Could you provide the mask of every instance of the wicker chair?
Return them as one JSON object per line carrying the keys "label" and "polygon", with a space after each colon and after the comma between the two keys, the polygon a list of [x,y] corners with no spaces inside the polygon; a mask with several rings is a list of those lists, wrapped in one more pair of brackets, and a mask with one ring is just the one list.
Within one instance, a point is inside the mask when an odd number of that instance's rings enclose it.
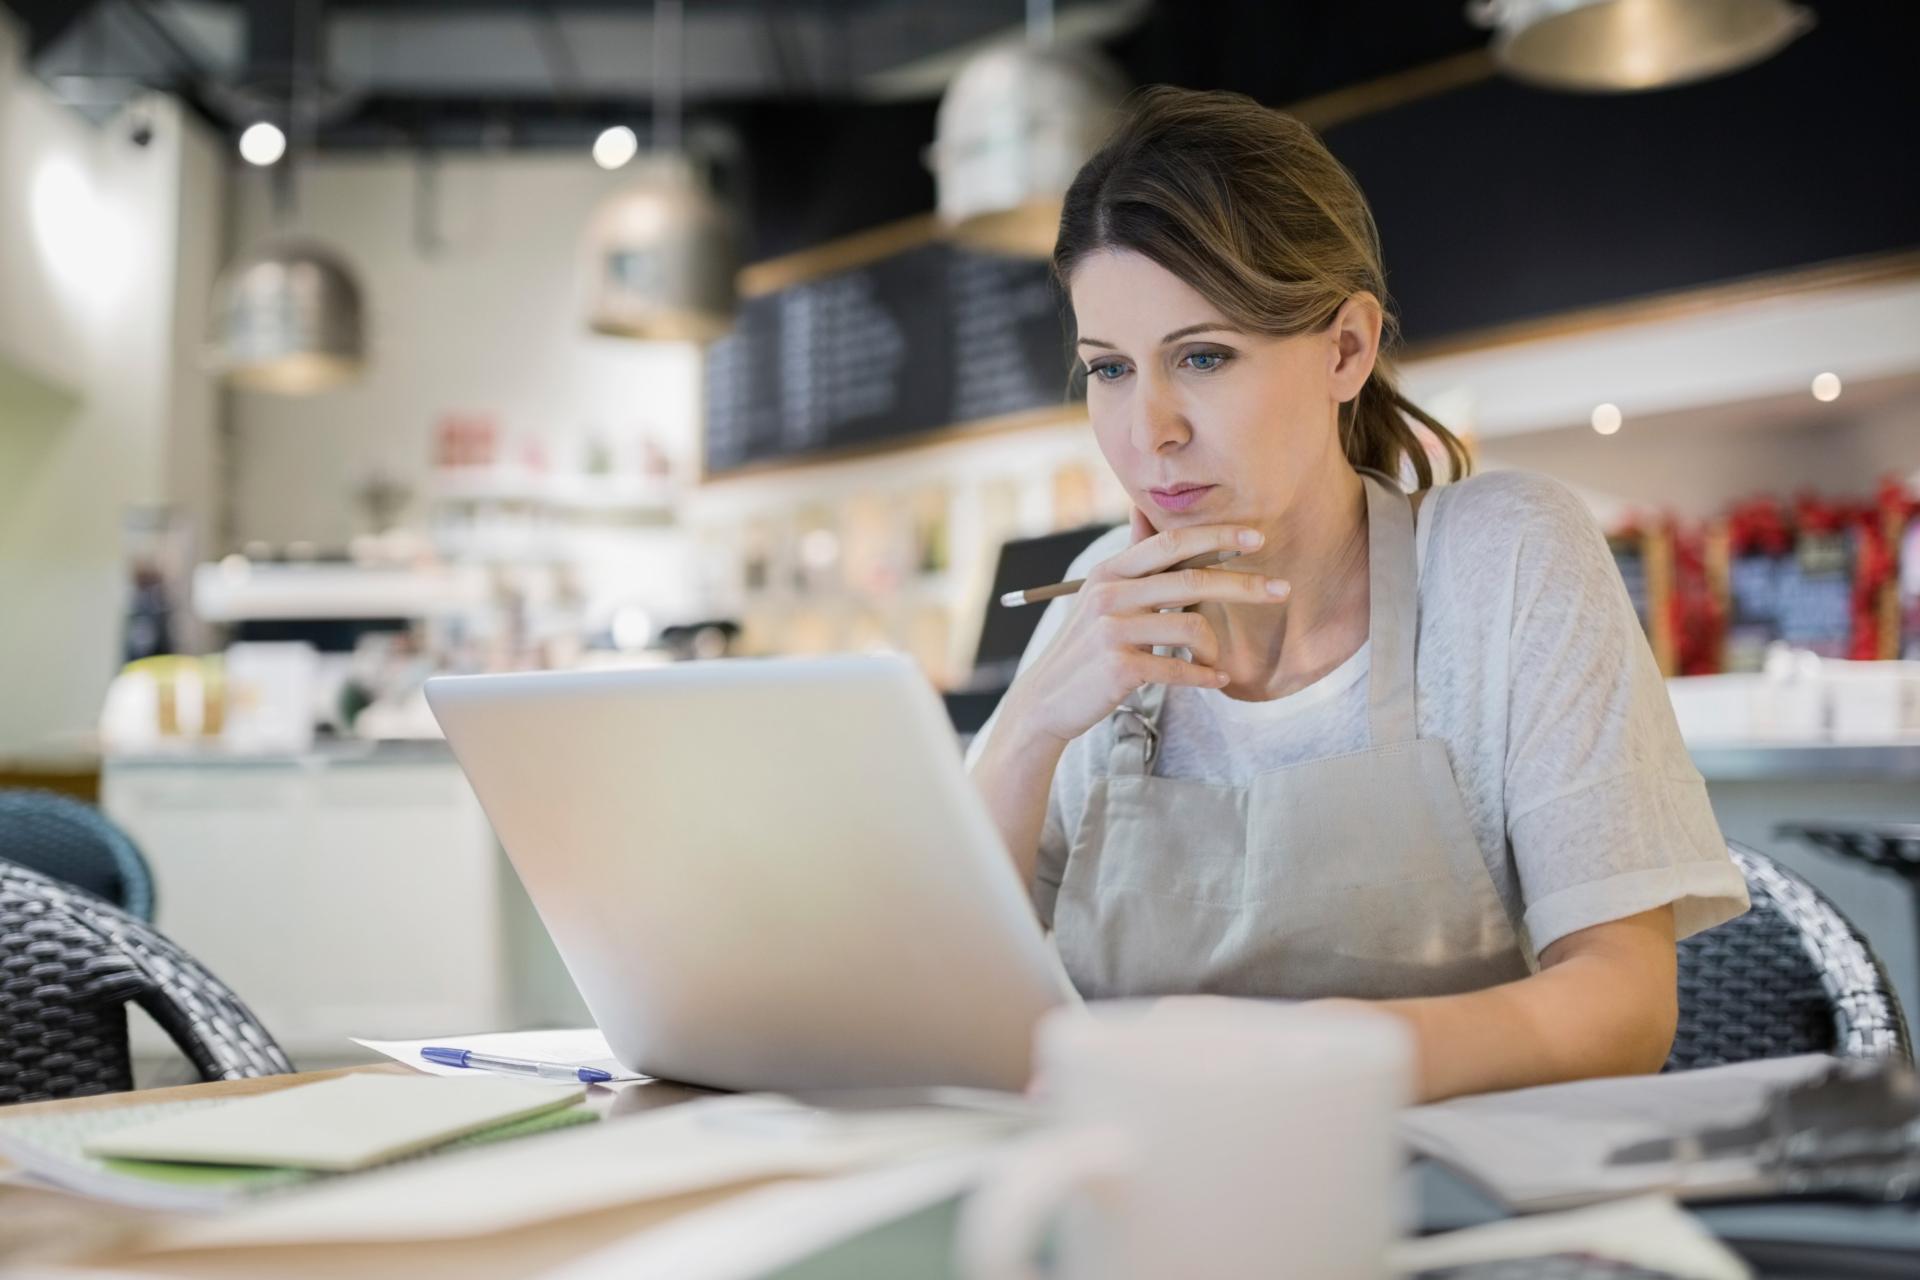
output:
{"label": "wicker chair", "polygon": [[147,861],[130,839],[94,807],[45,790],[0,789],[0,857],[94,893],[142,920],[150,922],[154,919],[154,885]]}
{"label": "wicker chair", "polygon": [[1813,1052],[1852,1058],[1891,1057],[1912,1061],[1907,1025],[1889,976],[1867,942],[1821,893],[1762,853],[1730,843],[1729,851],[1747,880],[1753,908],[1743,916],[1679,943],[1680,1028],[1666,1069],[1677,1070]]}
{"label": "wicker chair", "polygon": [[133,1087],[125,1005],[135,1001],[163,1028],[206,1080],[245,1078],[293,1071],[292,1064],[251,1012],[224,984],[148,925],[116,907],[43,874],[0,859],[0,1104],[120,1091]]}

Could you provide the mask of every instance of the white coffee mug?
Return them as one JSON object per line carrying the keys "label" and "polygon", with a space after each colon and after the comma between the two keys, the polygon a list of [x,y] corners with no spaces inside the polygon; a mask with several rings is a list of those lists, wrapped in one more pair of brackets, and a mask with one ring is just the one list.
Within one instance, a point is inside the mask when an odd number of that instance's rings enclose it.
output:
{"label": "white coffee mug", "polygon": [[1058,1225],[1058,1276],[1070,1280],[1239,1280],[1243,1277],[1373,1280],[1388,1273],[1387,1255],[1403,1219],[1396,1194],[1402,1158],[1394,1116],[1412,1097],[1412,1036],[1397,1018],[1365,1010],[1195,997],[1059,1009],[1042,1020],[1035,1051],[1040,1083],[1060,1122],[1016,1149],[967,1202],[956,1242],[961,1271],[973,1280],[1023,1280],[1041,1275],[1032,1261],[1048,1228]]}

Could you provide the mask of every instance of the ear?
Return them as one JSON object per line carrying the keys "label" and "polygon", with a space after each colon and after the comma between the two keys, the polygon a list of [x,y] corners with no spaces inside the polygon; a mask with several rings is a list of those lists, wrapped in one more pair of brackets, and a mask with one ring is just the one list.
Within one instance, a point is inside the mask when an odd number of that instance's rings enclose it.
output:
{"label": "ear", "polygon": [[1347,298],[1335,313],[1326,330],[1329,386],[1335,400],[1343,403],[1356,397],[1372,372],[1378,356],[1383,314],[1379,300],[1370,292],[1360,291]]}

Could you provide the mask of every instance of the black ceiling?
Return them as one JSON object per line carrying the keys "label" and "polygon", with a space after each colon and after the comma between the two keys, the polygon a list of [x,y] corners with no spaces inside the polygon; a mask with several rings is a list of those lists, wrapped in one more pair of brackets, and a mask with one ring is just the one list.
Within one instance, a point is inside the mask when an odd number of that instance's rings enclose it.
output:
{"label": "black ceiling", "polygon": [[[321,125],[320,146],[578,146],[611,121],[644,126],[649,114],[648,62],[652,4],[642,0],[307,0],[3,0],[25,23],[33,67],[81,108],[100,115],[136,84],[168,89],[225,129],[249,123],[226,91],[261,72],[247,57],[247,31],[288,27],[312,12],[328,33],[327,79],[341,92],[340,109]],[[1462,0],[1074,0],[1059,0],[1061,30],[1077,17],[1091,21],[1100,42],[1134,81],[1236,88],[1277,106],[1484,46],[1486,35],[1465,20]],[[872,81],[893,62],[925,61],[1019,27],[1026,0],[687,0],[685,89],[690,113],[722,112],[769,101],[888,103],[930,101],[938,89],[926,78],[877,90]]]}
{"label": "black ceiling", "polygon": [[[1811,264],[1920,248],[1920,170],[1911,161],[1920,87],[1910,64],[1920,41],[1920,6],[1905,0],[1803,0],[1819,17],[1814,30],[1759,66],[1695,85],[1627,96],[1550,93],[1515,83],[1468,58],[1469,75],[1441,93],[1378,97],[1337,119],[1315,119],[1333,152],[1357,174],[1380,222],[1393,290],[1410,340],[1433,340],[1568,309]],[[1018,29],[1025,0],[686,0],[688,128],[732,141],[717,174],[744,210],[750,259],[774,255],[931,209],[935,190],[923,162],[943,73],[981,40]],[[322,150],[580,147],[608,122],[648,123],[649,4],[593,0],[337,0],[326,7],[330,75],[341,92],[317,139]],[[1058,0],[1060,30],[1092,38],[1136,82],[1234,89],[1281,107],[1452,61],[1487,44],[1453,0]],[[35,70],[78,109],[105,119],[120,96],[144,84],[174,92],[223,129],[233,129],[234,89],[260,70],[247,51],[244,16],[287,27],[296,0],[1,0],[24,18]]]}
{"label": "black ceiling", "polygon": [[[74,109],[105,121],[140,87],[164,89],[232,137],[286,88],[286,65],[297,22],[323,25],[330,97],[314,137],[319,151],[585,148],[600,128],[627,122],[644,135],[651,113],[649,0],[257,0],[0,0],[24,20],[32,67]],[[686,64],[681,73],[691,143],[717,139],[716,180],[748,209],[750,257],[765,256],[929,209],[933,182],[922,161],[943,79],[972,46],[1019,30],[1026,0],[685,0]],[[1482,47],[1487,39],[1450,0],[1058,0],[1057,30],[1092,38],[1134,82],[1234,88],[1276,105],[1291,103]]]}

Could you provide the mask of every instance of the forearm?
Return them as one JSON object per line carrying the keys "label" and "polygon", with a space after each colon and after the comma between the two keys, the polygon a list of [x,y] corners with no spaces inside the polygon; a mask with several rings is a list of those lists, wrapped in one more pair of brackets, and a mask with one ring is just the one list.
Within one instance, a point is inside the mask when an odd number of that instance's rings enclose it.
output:
{"label": "forearm", "polygon": [[969,773],[1004,840],[1023,885],[1032,881],[1052,780],[1066,744],[1048,735],[1027,731],[1016,716],[1003,715]]}
{"label": "forearm", "polygon": [[1671,1049],[1677,1017],[1671,913],[1664,909],[1601,927],[1612,932],[1593,944],[1563,956],[1528,978],[1482,991],[1453,996],[1384,1001],[1376,1005],[1403,1018],[1412,1026],[1416,1044],[1418,1097],[1423,1101],[1593,1077],[1659,1071]]}

